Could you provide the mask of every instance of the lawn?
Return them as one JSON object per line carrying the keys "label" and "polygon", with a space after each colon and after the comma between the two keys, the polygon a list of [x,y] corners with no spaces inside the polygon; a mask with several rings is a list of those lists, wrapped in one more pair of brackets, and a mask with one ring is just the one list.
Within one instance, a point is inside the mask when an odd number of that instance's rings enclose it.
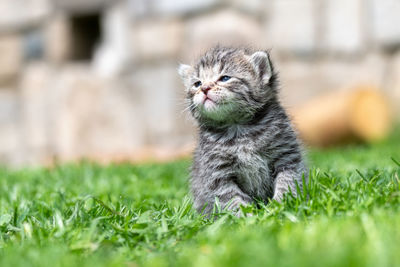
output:
{"label": "lawn", "polygon": [[310,184],[307,189],[309,197],[294,199],[288,196],[282,204],[272,203],[247,209],[255,215],[240,219],[223,212],[213,221],[207,220],[194,212],[188,191],[188,176],[189,160],[163,164],[130,165],[126,164],[102,166],[86,162],[62,165],[48,169],[44,168],[12,170],[5,168],[0,168],[0,266],[210,266],[400,266],[400,164],[400,135],[398,130],[392,137],[383,142],[372,145],[359,145],[323,150],[311,150],[308,154],[311,170]]}

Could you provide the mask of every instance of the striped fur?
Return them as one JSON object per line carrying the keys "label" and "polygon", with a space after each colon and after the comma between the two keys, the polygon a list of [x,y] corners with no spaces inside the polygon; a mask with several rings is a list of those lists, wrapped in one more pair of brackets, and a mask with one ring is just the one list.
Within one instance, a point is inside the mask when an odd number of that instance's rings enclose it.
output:
{"label": "striped fur", "polygon": [[204,54],[193,66],[183,65],[179,66],[179,72],[187,89],[187,99],[191,113],[198,123],[199,129],[199,142],[194,154],[194,160],[192,168],[191,187],[195,207],[199,212],[210,213],[217,197],[222,207],[238,211],[239,205],[246,205],[257,199],[267,202],[271,199],[280,201],[289,188],[296,195],[296,181],[301,188],[304,176],[307,181],[307,170],[303,160],[300,146],[289,119],[279,102],[277,95],[278,83],[277,75],[267,51],[253,51],[241,48],[215,47]]}

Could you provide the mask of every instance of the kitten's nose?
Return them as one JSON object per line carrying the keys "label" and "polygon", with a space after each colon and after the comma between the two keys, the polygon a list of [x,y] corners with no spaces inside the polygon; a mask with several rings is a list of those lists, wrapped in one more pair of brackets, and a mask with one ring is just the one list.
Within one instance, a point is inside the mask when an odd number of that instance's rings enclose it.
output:
{"label": "kitten's nose", "polygon": [[202,92],[207,95],[208,91],[212,88],[211,87],[210,85],[203,85],[205,86],[201,87]]}

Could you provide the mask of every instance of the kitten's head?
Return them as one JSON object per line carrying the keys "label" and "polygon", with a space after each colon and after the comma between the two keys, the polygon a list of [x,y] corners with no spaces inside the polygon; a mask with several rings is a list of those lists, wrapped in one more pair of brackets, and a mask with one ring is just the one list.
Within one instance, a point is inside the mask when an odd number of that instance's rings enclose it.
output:
{"label": "kitten's head", "polygon": [[256,112],[266,104],[270,100],[276,98],[276,76],[268,53],[264,51],[251,51],[247,49],[230,48],[222,47],[215,47],[207,52],[192,66],[182,64],[179,68],[179,73],[183,80],[184,84],[187,89],[187,97],[192,114],[202,125],[217,126],[221,126],[244,122],[252,118]]}

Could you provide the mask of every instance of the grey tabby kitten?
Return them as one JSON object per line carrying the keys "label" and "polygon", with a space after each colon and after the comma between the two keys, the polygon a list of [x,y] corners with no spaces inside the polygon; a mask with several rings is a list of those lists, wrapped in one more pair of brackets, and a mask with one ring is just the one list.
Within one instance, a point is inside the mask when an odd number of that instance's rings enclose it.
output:
{"label": "grey tabby kitten", "polygon": [[264,51],[253,51],[243,48],[230,48],[218,46],[208,51],[192,66],[182,64],[179,68],[179,73],[187,89],[187,96],[191,113],[198,123],[199,127],[199,142],[194,154],[194,162],[192,168],[191,189],[194,199],[194,206],[199,211],[209,215],[212,211],[217,197],[222,207],[238,212],[240,205],[246,205],[256,200],[268,202],[271,198],[280,201],[289,190],[296,195],[296,181],[301,189],[304,177],[307,181],[307,172],[296,135],[287,116],[278,99],[277,76],[268,53]]}

